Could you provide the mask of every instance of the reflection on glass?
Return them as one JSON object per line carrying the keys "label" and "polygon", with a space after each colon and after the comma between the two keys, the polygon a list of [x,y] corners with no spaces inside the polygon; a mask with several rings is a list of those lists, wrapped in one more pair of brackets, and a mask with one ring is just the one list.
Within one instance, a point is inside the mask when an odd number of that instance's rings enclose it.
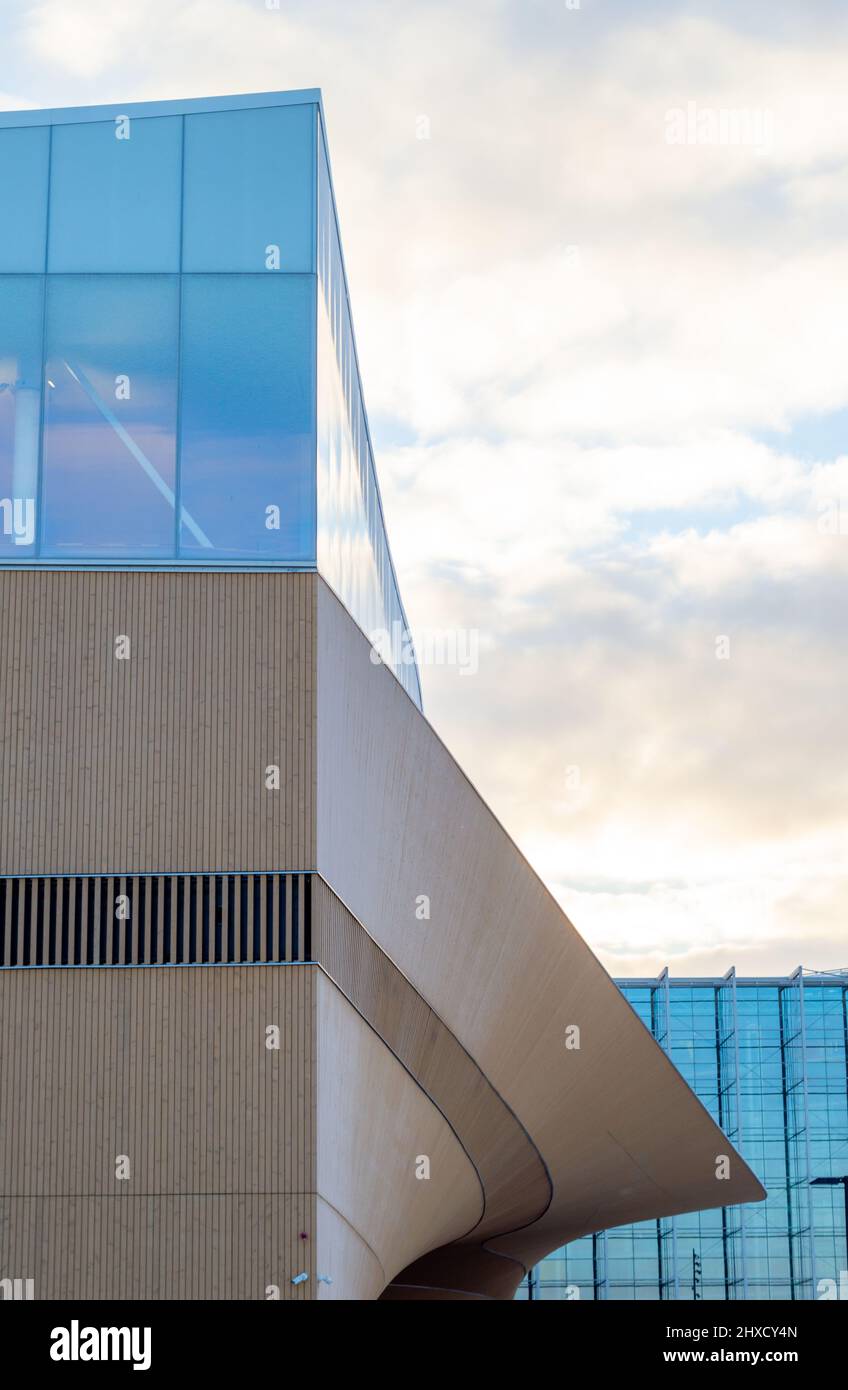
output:
{"label": "reflection on glass", "polygon": [[43,553],[47,556],[164,557],[173,555],[175,544],[175,446],[177,401],[178,282],[175,276],[52,276],[48,286],[43,501]]}
{"label": "reflection on glass", "polygon": [[0,557],[18,562],[34,556],[37,524],[39,426],[41,402],[41,346],[43,277],[16,275],[0,277]]}
{"label": "reflection on glass", "polygon": [[386,538],[360,383],[325,149],[315,102],[160,116],[121,115],[0,131],[0,179],[8,194],[0,224],[0,560],[107,564],[172,562],[318,567],[417,703],[421,689]]}
{"label": "reflection on glass", "polygon": [[[769,1189],[764,1203],[687,1214],[607,1231],[575,1241],[562,1250],[563,1272],[554,1275],[547,1259],[532,1273],[533,1298],[544,1281],[562,1288],[582,1282],[589,1253],[598,1297],[693,1298],[693,1250],[700,1259],[699,1297],[706,1299],[808,1299],[816,1295],[821,1278],[837,1282],[845,1261],[845,1227],[842,1191],[811,1186],[809,1178],[841,1172],[848,1139],[848,1028],[848,989],[799,974],[770,986],[729,976],[722,982],[702,981],[670,986],[673,1037],[713,1049],[717,1064],[709,1076],[695,1077],[695,1090],[711,1107],[716,1087],[722,1100],[716,1119]],[[664,986],[619,981],[622,991],[657,1037],[664,1026]],[[828,1076],[814,1074],[818,1057],[827,1058]],[[737,1031],[747,1040],[737,1051]]]}
{"label": "reflection on glass", "polygon": [[357,416],[355,437],[351,426],[323,298],[319,297],[318,320],[318,422],[319,567],[365,632],[371,635],[381,629],[390,630],[392,616],[387,602],[369,529],[369,519],[363,497],[361,452],[367,448],[363,421]]}
{"label": "reflection on glass", "polygon": [[314,563],[315,493],[314,454],[314,281],[311,276],[265,274],[244,276],[185,276],[183,286],[181,453],[181,502],[205,533],[205,545],[183,521],[180,553],[195,559],[238,558],[304,564]]}
{"label": "reflection on glass", "polygon": [[48,174],[48,156],[50,132],[48,126],[0,130],[0,186],[2,201],[2,214],[0,218],[0,272],[43,272],[45,264]]}
{"label": "reflection on glass", "polygon": [[313,231],[315,114],[313,105],[304,105],[190,115],[185,120],[185,175],[183,269],[187,271],[313,271]]}
{"label": "reflection on glass", "polygon": [[52,272],[163,272],[179,270],[181,155],[181,119],[156,117],[55,126],[53,133],[51,164],[49,255],[48,269]]}
{"label": "reflection on glass", "polygon": [[[319,142],[318,186],[318,411],[317,430],[318,569],[374,643],[419,707],[421,700],[419,677],[387,542],[374,464],[362,400],[338,232],[323,141]],[[386,634],[389,642],[377,641],[377,634]]]}

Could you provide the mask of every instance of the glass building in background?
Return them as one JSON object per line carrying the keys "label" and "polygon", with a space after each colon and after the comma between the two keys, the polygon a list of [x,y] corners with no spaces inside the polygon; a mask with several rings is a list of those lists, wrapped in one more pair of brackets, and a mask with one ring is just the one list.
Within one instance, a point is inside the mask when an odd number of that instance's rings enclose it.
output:
{"label": "glass building in background", "polygon": [[[306,91],[106,108],[4,113],[0,118],[0,184],[15,201],[0,220],[0,566],[318,570],[367,635],[408,631],[387,541],[357,360],[319,92]],[[381,642],[380,651],[420,707],[420,684],[411,649]]]}
{"label": "glass building in background", "polygon": [[616,981],[625,997],[766,1187],[766,1202],[640,1223],[589,1235],[555,1252],[533,1270],[516,1295],[520,1299],[700,1300],[807,1300],[823,1296],[827,1279],[839,1286],[840,1272],[848,1270],[846,1219],[848,1205],[848,971],[821,974],[800,969],[787,978],[738,978],[733,969],[723,979],[659,977]]}

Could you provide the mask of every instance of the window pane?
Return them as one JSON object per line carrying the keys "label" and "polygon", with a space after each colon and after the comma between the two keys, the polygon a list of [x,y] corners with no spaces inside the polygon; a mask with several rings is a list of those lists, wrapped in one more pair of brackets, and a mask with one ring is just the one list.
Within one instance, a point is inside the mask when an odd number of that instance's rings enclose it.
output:
{"label": "window pane", "polygon": [[169,118],[133,118],[125,127],[113,120],[54,127],[52,145],[49,250],[50,271],[134,271],[145,272],[179,270],[181,151],[181,119]]}
{"label": "window pane", "polygon": [[314,281],[308,276],[186,276],[183,283],[183,352],[181,461],[182,553],[197,559],[245,558],[314,563]]}
{"label": "window pane", "polygon": [[318,389],[317,426],[318,568],[372,642],[380,645],[381,655],[418,705],[421,699],[418,671],[410,645],[405,639],[406,623],[389,551],[359,377],[329,171],[321,143],[318,182],[318,294],[317,327]]}
{"label": "window pane", "polygon": [[185,145],[185,210],[183,268],[189,271],[266,271],[267,247],[279,247],[279,268],[284,271],[312,271],[314,152],[314,108],[307,105],[186,116]]}
{"label": "window pane", "polygon": [[0,554],[4,559],[17,561],[31,558],[35,550],[38,452],[41,399],[41,350],[43,278],[34,276],[0,276]]}
{"label": "window pane", "polygon": [[45,254],[49,133],[49,127],[32,127],[0,131],[0,187],[3,191],[3,209],[0,218],[0,272],[43,272],[45,263]]}
{"label": "window pane", "polygon": [[177,377],[178,281],[176,277],[52,276],[48,291],[43,507],[44,554],[55,557],[89,556],[107,559],[119,556],[145,558],[173,555],[175,540],[174,492]]}

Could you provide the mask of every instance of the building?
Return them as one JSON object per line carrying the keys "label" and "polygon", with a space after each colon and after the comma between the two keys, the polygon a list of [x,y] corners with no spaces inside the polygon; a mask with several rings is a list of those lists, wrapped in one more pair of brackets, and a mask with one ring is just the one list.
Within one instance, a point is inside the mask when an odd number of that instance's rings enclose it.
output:
{"label": "building", "polygon": [[36,1298],[510,1298],[527,1270],[551,1249],[598,1227],[762,1198],[761,1185],[625,1001],[426,722],[406,622],[387,542],[356,353],[319,92],[311,91],[0,116],[0,181],[12,194],[0,226],[0,694],[4,714],[0,792],[0,1279],[32,1281]]}
{"label": "building", "polygon": [[623,994],[763,1182],[769,1195],[763,1203],[651,1221],[590,1234],[546,1258],[523,1283],[517,1297],[549,1299],[754,1299],[805,1300],[846,1295],[848,1187],[848,972],[820,973],[800,969],[786,978],[738,978],[732,969],[724,979],[638,979],[617,981]]}

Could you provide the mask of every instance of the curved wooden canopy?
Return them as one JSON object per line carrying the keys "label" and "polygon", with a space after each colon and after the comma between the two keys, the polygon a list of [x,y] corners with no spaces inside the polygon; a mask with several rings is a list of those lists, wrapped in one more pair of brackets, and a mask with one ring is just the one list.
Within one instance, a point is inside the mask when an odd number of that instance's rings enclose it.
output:
{"label": "curved wooden canopy", "polygon": [[[438,1246],[420,1231],[421,1255],[405,1267],[390,1268],[387,1297],[509,1296],[527,1268],[553,1249],[583,1234],[640,1220],[762,1199],[765,1190],[651,1035],[388,669],[373,665],[369,645],[330,590],[319,581],[317,599],[317,867],[337,902],[318,959],[406,1067],[458,1135],[483,1186],[484,1209],[471,1229]],[[407,1035],[421,1006],[431,1014],[431,1036],[421,1027],[412,1046]],[[429,918],[416,911],[424,898],[429,901]]]}

